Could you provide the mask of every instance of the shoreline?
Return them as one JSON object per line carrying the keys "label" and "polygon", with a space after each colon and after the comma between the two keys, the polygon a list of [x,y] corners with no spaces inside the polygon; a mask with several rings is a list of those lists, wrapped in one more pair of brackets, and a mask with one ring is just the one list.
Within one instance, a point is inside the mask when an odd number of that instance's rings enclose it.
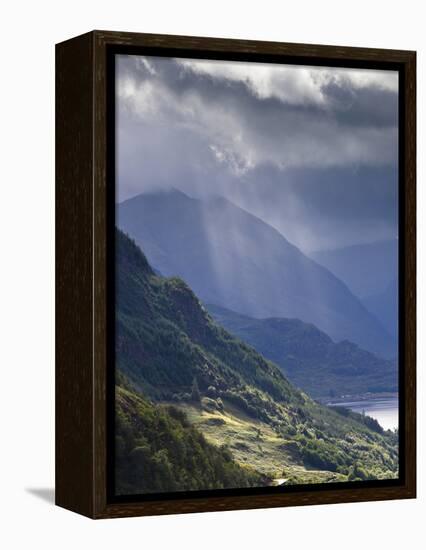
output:
{"label": "shoreline", "polygon": [[385,399],[398,399],[400,393],[396,392],[383,392],[379,393],[374,393],[352,394],[347,394],[337,397],[329,398],[331,397],[322,397],[315,400],[323,405],[336,405],[340,403],[354,402],[358,402],[374,400]]}

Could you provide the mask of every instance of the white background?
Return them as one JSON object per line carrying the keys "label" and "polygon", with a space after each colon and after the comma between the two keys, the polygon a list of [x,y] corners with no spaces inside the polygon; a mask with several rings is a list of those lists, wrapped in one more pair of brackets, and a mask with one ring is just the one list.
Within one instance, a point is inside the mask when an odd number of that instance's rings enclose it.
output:
{"label": "white background", "polygon": [[273,548],[368,549],[424,548],[426,513],[424,465],[425,399],[425,378],[423,370],[425,355],[425,301],[422,282],[425,277],[424,216],[419,215],[418,277],[419,375],[419,499],[411,501],[369,503],[102,521],[95,522],[53,506],[54,460],[54,43],[93,29],[100,29],[375,47],[414,49],[418,51],[418,169],[418,213],[426,209],[423,154],[425,147],[424,120],[425,32],[421,1],[393,1],[268,1],[252,3],[247,0],[174,1],[84,0],[46,2],[40,1],[2,3],[0,19],[1,62],[0,71],[1,192],[0,211],[1,264],[0,272],[1,343],[0,440],[0,545],[4,548],[129,548],[133,547],[187,549]]}

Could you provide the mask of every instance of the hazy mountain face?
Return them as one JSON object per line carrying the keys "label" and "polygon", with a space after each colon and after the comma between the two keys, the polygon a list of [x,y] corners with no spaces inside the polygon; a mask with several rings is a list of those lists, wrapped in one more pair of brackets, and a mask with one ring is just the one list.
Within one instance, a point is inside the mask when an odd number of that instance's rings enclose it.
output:
{"label": "hazy mountain face", "polygon": [[345,283],[354,294],[359,297],[365,306],[380,322],[396,343],[398,328],[398,284],[397,280],[398,266],[398,240],[394,239],[375,243],[345,247],[333,250],[317,251],[309,255],[319,263],[327,268]]}
{"label": "hazy mountain face", "polygon": [[396,339],[398,332],[398,286],[397,282],[394,278],[382,291],[363,299],[363,302],[366,308],[376,316],[390,334]]}
{"label": "hazy mountain face", "polygon": [[145,252],[151,264],[165,276],[177,275],[183,278],[204,302],[216,304],[253,317],[290,317],[313,323],[337,341],[347,339],[377,353],[393,356],[392,340],[380,324],[338,278],[306,256],[269,225],[224,199],[196,200],[176,191],[140,195],[117,206],[117,220],[119,227],[133,238]]}
{"label": "hazy mountain face", "polygon": [[311,252],[309,256],[328,269],[343,281],[356,296],[363,298],[383,293],[395,278],[398,266],[398,240],[394,239],[368,244],[357,245],[329,250]]}
{"label": "hazy mountain face", "polygon": [[[129,56],[117,56],[117,199],[121,201],[149,192],[146,208],[138,214],[135,204],[120,207],[121,226],[143,245],[155,268],[165,274],[180,273],[204,299],[253,316],[290,316],[314,323],[335,339],[348,338],[374,351],[388,352],[392,344],[382,325],[356,298],[382,293],[390,281],[397,278],[397,266],[390,251],[352,245],[393,239],[398,231],[398,76],[396,72],[320,67]],[[329,271],[322,270],[300,252],[341,248],[339,254],[323,254],[317,258]],[[190,202],[170,191],[174,186],[204,202]],[[222,199],[213,200],[211,196],[221,196],[246,211],[245,215]],[[129,220],[123,213],[131,210]],[[154,196],[163,196],[158,204]]]}

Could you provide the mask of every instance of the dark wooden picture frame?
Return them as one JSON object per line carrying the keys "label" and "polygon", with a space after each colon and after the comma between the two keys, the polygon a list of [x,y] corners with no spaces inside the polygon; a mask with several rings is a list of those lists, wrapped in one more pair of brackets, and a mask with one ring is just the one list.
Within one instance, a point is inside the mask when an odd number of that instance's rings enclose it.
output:
{"label": "dark wooden picture frame", "polygon": [[[102,518],[210,511],[414,498],[416,492],[416,52],[357,48],[114,32],[94,31],[56,45],[56,504],[92,518]],[[276,491],[199,496],[186,494],[183,498],[152,498],[141,501],[119,501],[109,498],[107,487],[109,471],[108,406],[111,390],[106,368],[112,351],[109,335],[108,292],[114,260],[108,245],[115,238],[108,223],[111,187],[108,177],[114,167],[109,134],[108,52],[123,48],[129,51],[142,47],[167,55],[221,59],[272,61],[294,59],[309,65],[340,64],[351,67],[363,67],[367,64],[394,67],[400,71],[401,112],[400,117],[400,250],[400,366],[400,478],[387,483],[351,482],[339,487],[318,487],[300,486],[289,492]]]}

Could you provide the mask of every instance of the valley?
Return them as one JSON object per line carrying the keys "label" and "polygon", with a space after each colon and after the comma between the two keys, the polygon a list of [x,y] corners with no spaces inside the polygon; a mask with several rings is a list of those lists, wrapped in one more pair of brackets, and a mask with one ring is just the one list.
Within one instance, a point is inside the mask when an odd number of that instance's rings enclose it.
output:
{"label": "valley", "polygon": [[348,341],[335,342],[326,334],[318,329],[314,325],[305,323],[297,319],[277,318],[255,319],[208,303],[206,307],[217,323],[254,348],[265,357],[277,364],[290,381],[316,399],[336,399],[342,396],[365,394],[384,394],[398,391],[398,375],[395,361],[383,359]]}
{"label": "valley", "polygon": [[139,195],[119,204],[117,208],[118,226],[134,240],[146,255],[150,264],[164,276],[182,278],[204,303],[217,305],[254,318],[278,317],[293,318],[313,324],[337,342],[347,340],[384,358],[393,358],[395,354],[395,342],[378,320],[337,276],[307,256],[271,226],[222,197],[199,200],[176,190],[162,192]]}

